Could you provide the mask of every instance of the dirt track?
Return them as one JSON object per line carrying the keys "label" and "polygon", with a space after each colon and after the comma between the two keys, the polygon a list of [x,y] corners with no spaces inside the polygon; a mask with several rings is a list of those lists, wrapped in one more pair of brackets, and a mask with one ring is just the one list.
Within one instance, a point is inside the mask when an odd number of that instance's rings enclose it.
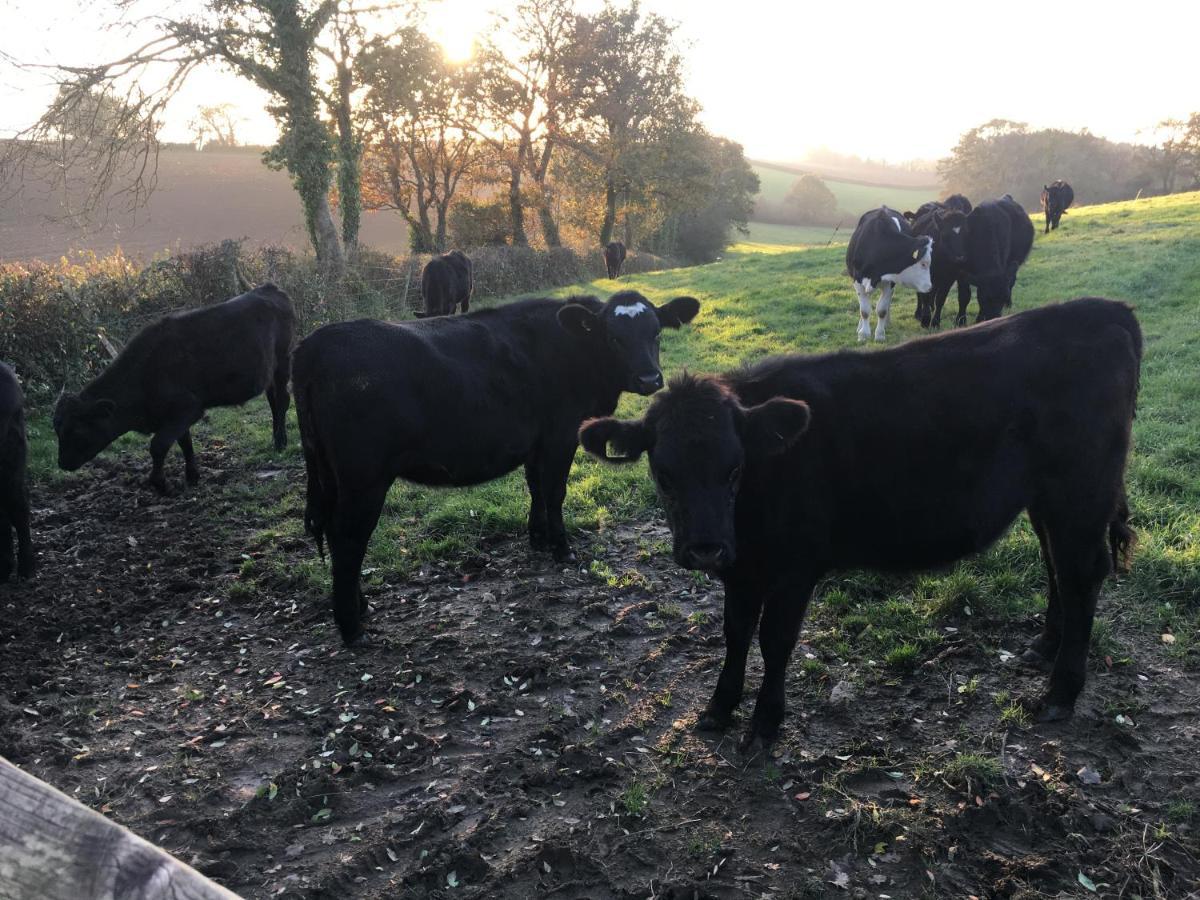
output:
{"label": "dirt track", "polygon": [[[1169,803],[1200,800],[1200,676],[1171,663],[1149,635],[1113,622],[1114,633],[1131,649],[1132,665],[1096,666],[1075,720],[1067,726],[1004,726],[993,693],[1035,697],[1043,677],[1000,659],[1035,636],[1037,622],[958,621],[938,657],[902,677],[862,659],[840,659],[823,643],[820,600],[791,670],[786,734],[771,759],[739,757],[735,738],[696,734],[691,728],[714,683],[722,652],[720,588],[679,571],[662,548],[669,535],[658,522],[624,527],[577,539],[594,568],[561,570],[514,539],[495,542],[461,565],[432,567],[405,583],[376,572],[370,647],[343,650],[320,592],[302,578],[257,563],[266,554],[304,564],[314,551],[299,537],[269,537],[270,509],[302,475],[294,466],[258,471],[209,446],[200,488],[162,500],[140,485],[144,457],[108,455],[34,500],[42,573],[30,586],[0,586],[0,753],[249,897],[978,897],[1092,896],[1085,879],[1103,896],[1194,897],[1200,872],[1196,824],[1168,822]],[[996,761],[990,785],[952,763],[966,752]],[[834,685],[854,688],[850,703],[831,702]]]}

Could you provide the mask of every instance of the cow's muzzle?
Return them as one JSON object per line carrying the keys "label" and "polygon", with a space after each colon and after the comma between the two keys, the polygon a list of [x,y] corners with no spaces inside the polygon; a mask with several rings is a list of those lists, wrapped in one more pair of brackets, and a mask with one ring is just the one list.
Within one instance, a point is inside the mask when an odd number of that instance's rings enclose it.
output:
{"label": "cow's muzzle", "polygon": [[661,371],[656,373],[639,375],[634,378],[633,390],[637,393],[644,396],[652,395],[663,387],[664,381]]}
{"label": "cow's muzzle", "polygon": [[727,568],[733,563],[734,555],[732,547],[722,542],[696,542],[684,546],[677,555],[677,560],[684,568],[713,572]]}

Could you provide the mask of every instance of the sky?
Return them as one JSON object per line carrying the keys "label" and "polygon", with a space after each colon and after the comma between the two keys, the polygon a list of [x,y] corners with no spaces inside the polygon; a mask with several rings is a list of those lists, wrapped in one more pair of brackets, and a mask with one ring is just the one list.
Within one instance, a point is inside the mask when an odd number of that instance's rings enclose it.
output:
{"label": "sky", "polygon": [[[1139,140],[1139,133],[1166,117],[1183,117],[1200,106],[1195,69],[1194,36],[1200,32],[1200,3],[1157,0],[1118,4],[1065,0],[1018,0],[903,3],[857,0],[853,2],[642,0],[642,7],[676,21],[687,64],[687,88],[703,107],[702,120],[711,131],[740,141],[751,158],[794,162],[815,146],[893,162],[946,156],[963,131],[993,118],[1015,119],[1037,127],[1084,128],[1116,140]],[[35,63],[72,63],[116,56],[127,50],[135,36],[101,32],[94,25],[111,0],[0,0],[0,54]],[[266,97],[232,75],[214,70],[196,73],[170,112],[163,137],[170,140],[188,140],[187,124],[198,107],[227,101],[237,105],[243,118],[238,132],[244,141],[269,143],[275,131],[263,109]],[[454,58],[465,56],[498,0],[439,0],[427,4],[428,28]],[[51,96],[44,74],[17,71],[0,63],[0,135],[35,118]],[[177,10],[189,0],[142,0],[142,10]],[[597,8],[599,0],[579,0],[583,12]]]}

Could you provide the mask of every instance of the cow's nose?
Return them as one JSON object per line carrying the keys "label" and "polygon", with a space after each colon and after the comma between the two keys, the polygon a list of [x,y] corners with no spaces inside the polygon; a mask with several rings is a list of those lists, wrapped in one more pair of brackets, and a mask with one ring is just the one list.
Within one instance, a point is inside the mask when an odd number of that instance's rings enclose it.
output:
{"label": "cow's nose", "polygon": [[638,377],[638,386],[641,393],[646,394],[653,393],[662,388],[663,384],[663,375],[659,372],[648,375],[642,375]]}
{"label": "cow's nose", "polygon": [[690,545],[687,550],[687,557],[693,568],[709,570],[718,568],[725,560],[727,556],[726,547],[720,543],[700,543]]}

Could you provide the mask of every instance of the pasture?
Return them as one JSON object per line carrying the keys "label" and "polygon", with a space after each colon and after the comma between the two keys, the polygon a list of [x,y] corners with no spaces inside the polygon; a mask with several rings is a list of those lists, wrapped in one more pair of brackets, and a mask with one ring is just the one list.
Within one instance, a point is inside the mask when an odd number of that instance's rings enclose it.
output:
{"label": "pasture", "polygon": [[[1024,519],[990,552],[947,571],[896,578],[844,572],[819,586],[788,676],[789,718],[771,756],[739,757],[736,730],[721,739],[691,731],[722,660],[720,584],[676,568],[644,465],[609,469],[578,455],[564,511],[581,563],[563,568],[528,550],[523,533],[528,498],[520,473],[470,491],[394,487],[365,563],[370,646],[344,650],[328,609],[329,572],[302,531],[303,471],[293,412],[287,451],[272,453],[266,401],[212,414],[195,430],[203,483],[185,492],[177,453],[167,463],[179,495],[162,499],[145,488],[145,441],[128,437],[76,474],[58,473],[45,410],[31,421],[35,532],[43,575],[27,586],[0,585],[0,644],[7,687],[0,699],[0,753],[248,897],[453,897],[1186,896],[1200,877],[1200,712],[1200,193],[1071,210],[1059,231],[1038,239],[1014,291],[1016,309],[1092,293],[1134,302],[1147,340],[1129,486],[1139,546],[1131,574],[1107,582],[1093,640],[1090,679],[1071,723],[1034,726],[1024,708],[1044,683],[1014,657],[1038,632],[1046,585],[1035,538]],[[772,353],[853,348],[857,304],[844,271],[843,246],[753,254],[748,246],[711,265],[622,278],[657,303],[689,293],[703,304],[692,326],[663,336],[663,372],[717,370]],[[896,291],[891,343],[918,337],[912,291]],[[603,280],[552,293],[612,292],[617,284]],[[626,396],[620,414],[640,413],[648,400]],[[747,685],[754,690],[762,673],[754,650]]]}
{"label": "pasture", "polygon": [[[854,222],[866,210],[882,205],[887,205],[899,211],[917,208],[920,204],[937,196],[939,190],[936,186],[916,187],[897,185],[878,185],[840,179],[822,175],[822,180],[837,199],[838,207],[850,220],[844,224],[852,229]],[[791,167],[778,167],[763,163],[754,163],[754,170],[760,180],[760,199],[776,203],[783,200],[804,171],[803,166]],[[820,174],[819,170],[814,170],[814,174]]]}

